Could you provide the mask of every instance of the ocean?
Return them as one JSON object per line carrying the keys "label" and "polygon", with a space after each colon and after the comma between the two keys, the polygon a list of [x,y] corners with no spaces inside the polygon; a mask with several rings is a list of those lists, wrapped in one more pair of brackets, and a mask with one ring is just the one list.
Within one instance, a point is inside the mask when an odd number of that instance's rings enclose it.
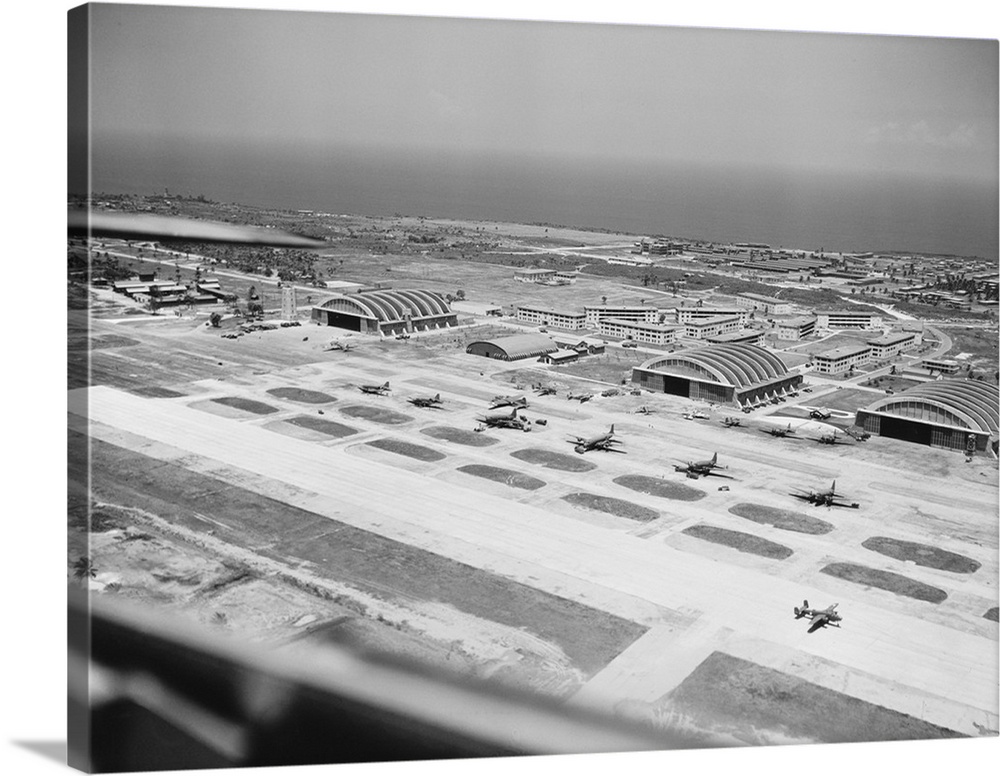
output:
{"label": "ocean", "polygon": [[185,143],[151,145],[120,141],[104,146],[94,143],[92,182],[93,192],[150,194],[168,192],[258,206],[365,215],[405,215],[550,224],[692,239],[765,243],[777,247],[849,252],[886,251],[976,256],[994,260],[998,258],[998,206],[997,183],[906,178],[876,171],[857,173],[729,166],[702,166],[681,162],[630,163],[603,159],[538,158],[507,155],[359,149],[324,150],[308,146],[286,147],[278,143]]}

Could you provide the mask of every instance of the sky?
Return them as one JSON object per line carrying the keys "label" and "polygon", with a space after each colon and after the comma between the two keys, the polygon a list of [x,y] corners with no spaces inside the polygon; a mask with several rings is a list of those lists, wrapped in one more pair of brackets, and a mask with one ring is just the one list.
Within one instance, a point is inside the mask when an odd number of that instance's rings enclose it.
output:
{"label": "sky", "polygon": [[92,91],[94,139],[137,135],[152,143],[181,145],[191,139],[214,139],[251,148],[308,146],[335,149],[356,147],[474,155],[566,156],[638,163],[675,162],[860,171],[991,182],[997,176],[997,41],[884,35],[850,35],[607,24],[460,19],[99,4],[94,6]]}

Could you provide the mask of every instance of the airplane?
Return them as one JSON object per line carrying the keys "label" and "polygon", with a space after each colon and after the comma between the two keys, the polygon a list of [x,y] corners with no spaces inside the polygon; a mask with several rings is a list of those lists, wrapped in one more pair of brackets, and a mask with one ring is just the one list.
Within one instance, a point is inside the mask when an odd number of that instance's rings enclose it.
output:
{"label": "airplane", "polygon": [[339,351],[348,352],[356,347],[350,343],[332,342],[328,347],[324,348],[324,352],[335,351]]}
{"label": "airplane", "polygon": [[643,405],[635,411],[637,415],[638,414],[648,415],[656,412],[656,410]]}
{"label": "airplane", "polygon": [[534,384],[533,389],[540,395],[554,395],[557,393],[557,389],[552,386],[539,383],[535,385]]}
{"label": "airplane", "polygon": [[682,462],[682,465],[674,465],[675,471],[680,472],[685,472],[689,478],[696,479],[701,476],[717,476],[733,479],[728,475],[719,474],[714,470],[719,469],[727,468],[717,464],[717,452],[709,460]]}
{"label": "airplane", "polygon": [[358,389],[367,394],[373,394],[383,396],[391,390],[387,380],[382,386],[374,385],[360,385]]}
{"label": "airplane", "polygon": [[870,438],[871,434],[863,429],[848,427],[844,429],[845,434],[860,442],[866,441]]}
{"label": "airplane", "polygon": [[528,407],[528,402],[524,396],[519,397],[511,396],[496,396],[491,400],[490,409],[495,409],[507,406],[513,407],[516,409],[524,409]]}
{"label": "airplane", "polygon": [[416,397],[408,398],[408,402],[418,407],[439,409],[443,402],[439,393],[432,397]]}
{"label": "airplane", "polygon": [[720,422],[728,428],[732,427],[741,426],[741,420],[737,417],[727,416]]}
{"label": "airplane", "polygon": [[834,432],[820,436],[814,440],[822,444],[834,445],[841,444],[850,444],[842,440],[835,430]]}
{"label": "airplane", "polygon": [[825,420],[831,417],[832,413],[828,410],[818,409],[812,409],[809,414],[810,418],[820,420]]}
{"label": "airplane", "polygon": [[519,407],[513,407],[509,416],[507,415],[489,415],[477,417],[477,422],[481,425],[474,430],[481,431],[485,428],[507,428],[521,430],[527,432],[531,430],[530,422],[518,417],[518,411]]}
{"label": "airplane", "polygon": [[593,398],[593,394],[587,393],[574,394],[570,391],[567,395],[567,400],[578,400],[581,404],[586,402]]}
{"label": "airplane", "polygon": [[823,505],[829,507],[833,506],[854,508],[856,509],[860,506],[855,502],[841,502],[837,500],[844,498],[843,494],[836,493],[836,481],[834,480],[829,490],[825,491],[800,491],[789,495],[817,506]]}
{"label": "airplane", "polygon": [[709,417],[706,413],[701,410],[694,410],[691,414],[694,419],[709,419]]}
{"label": "airplane", "polygon": [[619,452],[624,453],[625,451],[615,449],[613,446],[621,443],[621,441],[615,438],[613,423],[608,432],[605,434],[589,438],[578,437],[574,437],[566,441],[574,444],[574,450],[578,453],[582,454],[591,450],[600,450],[610,452]]}
{"label": "airplane", "polygon": [[772,427],[760,429],[762,433],[768,433],[776,437],[780,437],[784,438],[791,434],[795,434],[795,429],[792,428],[790,422],[786,428]]}
{"label": "airplane", "polygon": [[839,628],[841,627],[838,623],[842,620],[842,616],[835,611],[838,604],[835,603],[823,610],[809,608],[808,601],[804,599],[802,608],[794,607],[795,619],[806,617],[810,618],[810,626],[807,632],[811,633],[820,628],[830,626]]}

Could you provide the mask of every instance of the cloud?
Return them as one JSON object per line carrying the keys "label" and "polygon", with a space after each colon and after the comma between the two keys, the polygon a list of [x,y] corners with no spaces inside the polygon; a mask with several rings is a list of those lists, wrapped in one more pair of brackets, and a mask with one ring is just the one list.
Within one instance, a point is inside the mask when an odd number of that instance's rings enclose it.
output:
{"label": "cloud", "polygon": [[906,125],[895,122],[889,122],[869,129],[865,137],[865,142],[873,144],[882,144],[916,146],[928,146],[942,148],[966,148],[974,146],[977,140],[976,126],[965,123],[961,123],[949,131],[945,131],[933,128],[925,119]]}

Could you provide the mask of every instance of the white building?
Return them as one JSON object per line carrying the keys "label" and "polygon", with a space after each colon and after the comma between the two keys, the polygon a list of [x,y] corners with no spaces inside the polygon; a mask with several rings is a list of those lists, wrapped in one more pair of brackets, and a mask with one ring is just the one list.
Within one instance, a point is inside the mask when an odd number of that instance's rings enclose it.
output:
{"label": "white building", "polygon": [[562,329],[575,330],[585,328],[586,320],[586,313],[566,310],[556,310],[546,307],[530,305],[519,305],[517,309],[517,322],[538,326],[549,326]]}
{"label": "white building", "polygon": [[872,349],[870,345],[861,345],[840,347],[822,354],[814,354],[813,361],[816,371],[825,374],[842,374],[848,372],[853,368],[866,364],[871,360]]}
{"label": "white building", "polygon": [[681,327],[662,324],[611,318],[600,320],[599,327],[600,333],[605,336],[657,345],[671,344],[676,340],[677,334]]}

